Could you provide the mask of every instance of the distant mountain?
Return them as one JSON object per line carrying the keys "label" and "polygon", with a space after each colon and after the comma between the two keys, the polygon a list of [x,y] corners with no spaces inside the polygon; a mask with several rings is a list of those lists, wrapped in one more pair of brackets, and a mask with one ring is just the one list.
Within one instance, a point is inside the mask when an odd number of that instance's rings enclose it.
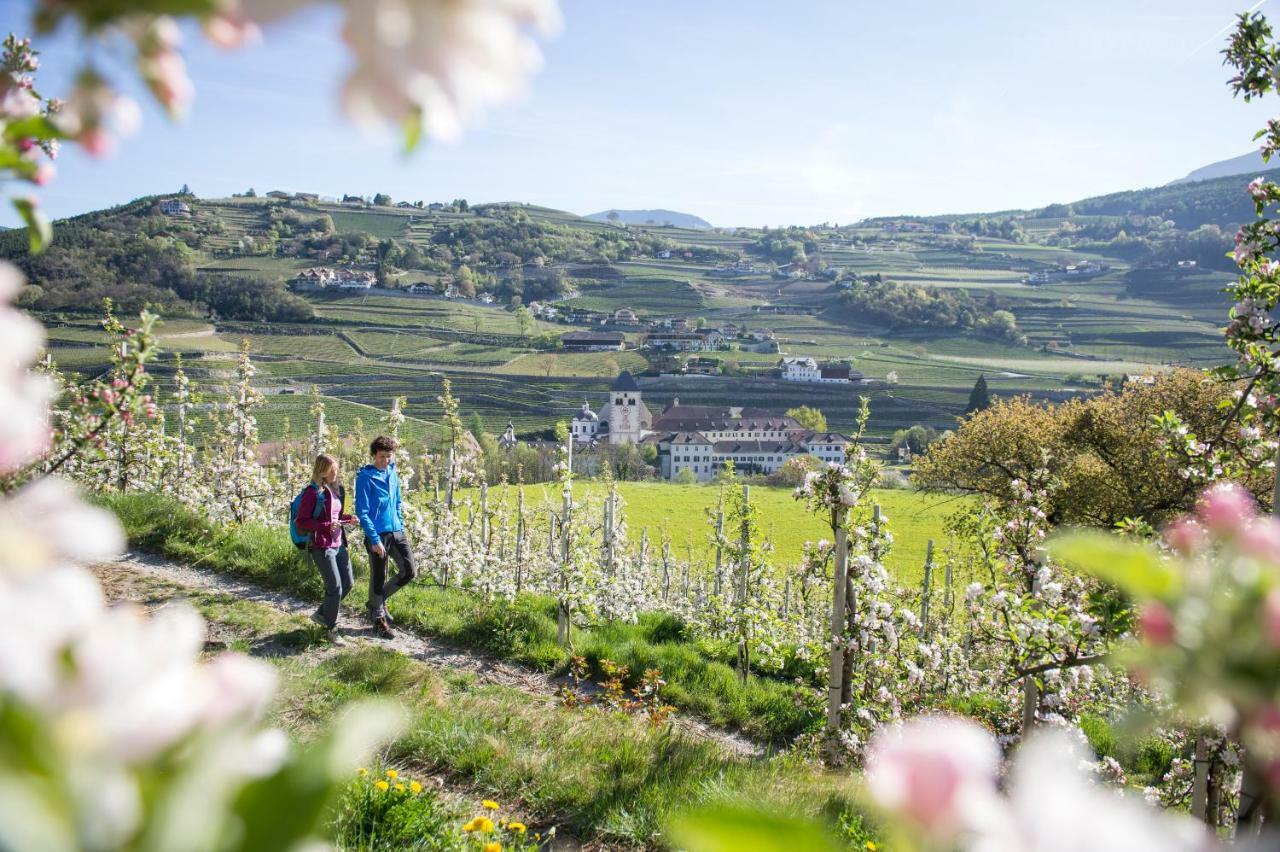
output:
{"label": "distant mountain", "polygon": [[588,215],[583,218],[596,221],[614,221],[630,225],[655,225],[660,226],[668,224],[676,227],[694,229],[712,229],[712,224],[695,215],[660,209],[655,210],[610,210]]}
{"label": "distant mountain", "polygon": [[1170,182],[1171,185],[1229,176],[1245,174],[1255,175],[1262,171],[1275,168],[1275,165],[1265,164],[1258,150],[1249,153],[1207,165],[1193,171],[1184,177]]}

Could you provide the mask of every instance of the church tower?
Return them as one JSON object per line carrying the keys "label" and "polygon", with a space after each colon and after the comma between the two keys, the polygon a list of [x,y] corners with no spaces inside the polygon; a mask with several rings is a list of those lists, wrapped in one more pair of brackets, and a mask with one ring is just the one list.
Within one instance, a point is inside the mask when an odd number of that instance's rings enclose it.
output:
{"label": "church tower", "polygon": [[608,432],[610,444],[638,443],[648,431],[651,424],[651,415],[642,401],[640,388],[634,377],[627,371],[622,371],[611,387],[607,412]]}

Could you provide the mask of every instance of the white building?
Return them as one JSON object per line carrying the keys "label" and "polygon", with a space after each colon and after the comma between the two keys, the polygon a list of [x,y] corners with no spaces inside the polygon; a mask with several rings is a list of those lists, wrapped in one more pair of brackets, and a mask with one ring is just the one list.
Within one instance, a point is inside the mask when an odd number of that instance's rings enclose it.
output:
{"label": "white building", "polygon": [[779,364],[782,379],[789,381],[808,382],[818,382],[822,380],[821,372],[815,359],[810,357],[789,357],[780,359]]}

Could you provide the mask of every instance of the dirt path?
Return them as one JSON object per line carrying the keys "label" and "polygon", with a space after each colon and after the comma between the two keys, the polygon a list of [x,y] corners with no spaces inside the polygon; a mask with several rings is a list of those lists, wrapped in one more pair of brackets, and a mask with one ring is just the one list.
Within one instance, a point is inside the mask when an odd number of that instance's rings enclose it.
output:
{"label": "dirt path", "polygon": [[[437,669],[470,672],[481,682],[497,684],[519,690],[552,702],[558,687],[569,684],[568,678],[556,678],[500,659],[480,651],[460,647],[401,628],[391,640],[378,637],[371,626],[344,610],[339,617],[339,633],[350,642],[378,642]],[[156,577],[187,588],[224,593],[266,605],[283,613],[305,617],[315,610],[316,605],[285,593],[266,589],[216,572],[200,569],[141,552],[129,552],[119,559],[98,569],[124,569],[140,575]],[[762,757],[765,752],[761,747],[746,738],[684,716],[675,716],[676,727],[694,737],[712,739],[734,756],[747,759]]]}

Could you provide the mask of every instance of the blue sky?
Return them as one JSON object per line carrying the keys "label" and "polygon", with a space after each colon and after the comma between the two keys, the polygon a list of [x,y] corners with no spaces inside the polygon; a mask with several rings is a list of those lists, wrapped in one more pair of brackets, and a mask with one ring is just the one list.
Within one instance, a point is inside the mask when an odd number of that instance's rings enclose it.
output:
{"label": "blue sky", "polygon": [[[188,184],[201,196],[223,196],[250,187],[338,194],[386,192],[397,200],[529,201],[585,214],[608,208],[668,208],[701,215],[718,226],[846,222],[873,215],[983,211],[1033,206],[1166,182],[1202,165],[1250,150],[1252,134],[1269,115],[1267,102],[1246,105],[1230,96],[1219,52],[1234,13],[1248,6],[1246,0],[1077,0],[1070,4],[1013,0],[918,2],[728,0],[562,1],[565,31],[545,45],[545,67],[522,102],[492,109],[458,144],[431,144],[405,159],[390,138],[371,137],[344,122],[334,94],[349,62],[337,38],[338,16],[332,9],[313,12],[267,31],[264,44],[228,54],[190,35],[185,50],[198,93],[191,115],[176,125],[148,106],[142,131],[108,161],[93,161],[70,149],[59,161],[59,178],[39,194],[50,215],[65,216]],[[39,86],[47,95],[62,92],[86,54],[84,45],[61,32],[35,45],[44,52]],[[0,0],[0,25],[24,32],[32,4],[26,0]],[[122,54],[99,51],[98,62],[127,74]],[[1261,6],[1280,16],[1280,1]],[[15,224],[6,206],[0,224]]]}

